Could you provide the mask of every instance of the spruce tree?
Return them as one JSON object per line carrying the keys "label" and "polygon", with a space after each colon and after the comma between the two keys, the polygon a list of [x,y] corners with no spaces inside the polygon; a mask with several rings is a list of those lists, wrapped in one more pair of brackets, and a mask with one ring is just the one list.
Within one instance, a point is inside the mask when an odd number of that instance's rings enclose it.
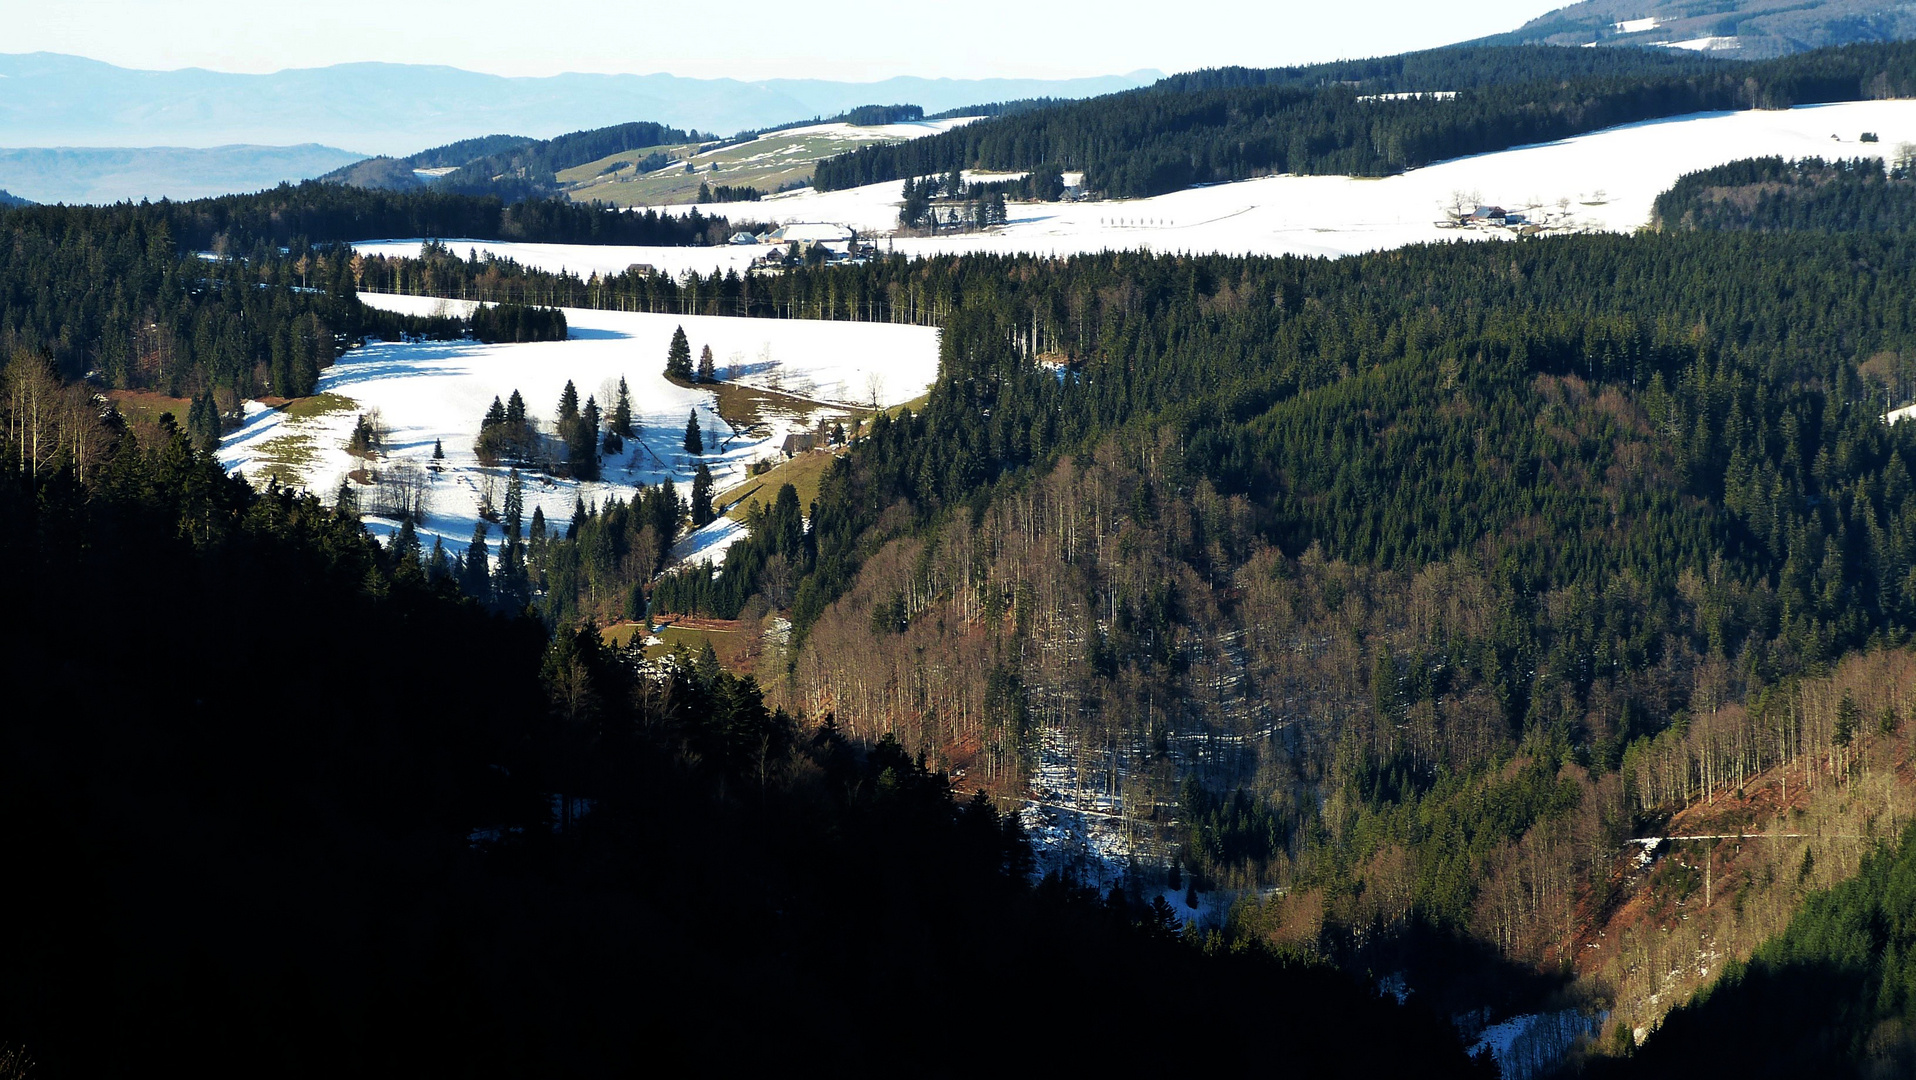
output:
{"label": "spruce tree", "polygon": [[696,412],[694,409],[688,416],[688,421],[684,439],[684,448],[687,453],[695,455],[702,455],[704,451],[704,443]]}
{"label": "spruce tree", "polygon": [[436,584],[453,578],[453,566],[440,537],[435,536],[434,545],[429,557],[426,569],[428,583]]}
{"label": "spruce tree", "polygon": [[691,492],[691,521],[694,528],[702,527],[712,521],[715,516],[712,500],[713,479],[710,470],[702,459],[698,465]]}
{"label": "spruce tree", "polygon": [[665,373],[668,378],[689,381],[693,375],[689,342],[682,325],[675,329],[669,347]]}
{"label": "spruce tree", "polygon": [[491,599],[488,546],[487,541],[488,525],[482,520],[475,524],[473,535],[464,559],[464,570],[461,583],[463,591],[469,596],[483,604],[489,604]]}
{"label": "spruce tree", "polygon": [[566,540],[575,540],[588,514],[582,495],[575,495],[575,505],[571,521],[567,528],[565,536]]}
{"label": "spruce tree", "polygon": [[616,399],[610,420],[610,429],[622,438],[631,438],[634,434],[632,422],[629,390],[625,376],[621,376],[619,380]]}
{"label": "spruce tree", "polygon": [[443,461],[445,458],[442,439],[436,438],[435,445],[432,457],[434,461]]}
{"label": "spruce tree", "polygon": [[503,414],[505,422],[515,425],[522,424],[527,420],[525,402],[519,391],[515,389],[511,394]]}
{"label": "spruce tree", "polygon": [[557,423],[562,437],[568,424],[579,418],[579,400],[574,382],[569,379],[563,388],[557,411]]}
{"label": "spruce tree", "polygon": [[220,426],[217,407],[209,390],[192,398],[188,413],[187,430],[195,446],[204,451],[213,449],[219,442]]}
{"label": "spruce tree", "polygon": [[531,587],[524,560],[523,545],[508,542],[502,545],[499,567],[497,573],[493,575],[493,602],[500,610],[515,613],[523,610],[531,601]]}
{"label": "spruce tree", "polygon": [[708,343],[702,348],[697,369],[697,380],[702,383],[715,383],[717,380],[714,357],[711,347]]}
{"label": "spruce tree", "polygon": [[519,472],[515,468],[510,470],[505,494],[503,521],[507,542],[515,542],[520,538],[523,519],[523,484]]}
{"label": "spruce tree", "polygon": [[421,546],[411,516],[402,519],[401,528],[391,547],[393,574],[396,580],[416,580],[424,574],[421,562]]}
{"label": "spruce tree", "polygon": [[588,396],[585,408],[569,421],[561,423],[559,431],[567,446],[568,467],[573,475],[585,479],[595,479],[599,474],[598,440],[599,410],[595,400]]}

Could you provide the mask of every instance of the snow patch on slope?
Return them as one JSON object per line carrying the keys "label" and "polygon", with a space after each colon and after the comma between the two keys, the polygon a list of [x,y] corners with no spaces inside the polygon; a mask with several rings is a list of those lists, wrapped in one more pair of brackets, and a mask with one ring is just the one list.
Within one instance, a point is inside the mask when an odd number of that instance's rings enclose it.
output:
{"label": "snow patch on slope", "polygon": [[[1792,109],[1695,114],[1628,125],[1563,140],[1438,163],[1391,177],[1277,176],[1195,188],[1146,199],[1052,203],[1010,203],[1008,225],[985,232],[879,240],[879,246],[916,256],[971,252],[1057,254],[1143,249],[1172,253],[1341,256],[1425,242],[1509,237],[1509,232],[1448,229],[1444,211],[1458,197],[1556,216],[1578,230],[1629,232],[1648,224],[1654,199],[1684,174],[1752,156],[1884,157],[1900,142],[1916,142],[1916,99],[1810,105]],[[643,262],[664,271],[744,269],[764,248],[750,245],[709,248],[611,248],[456,241],[453,249],[499,253],[545,269],[605,273]],[[895,229],[902,181],[833,192],[799,191],[728,209],[775,223],[828,222],[849,226],[868,239]],[[417,253],[418,241],[356,244],[362,252]],[[1880,142],[1856,142],[1863,130],[1879,133]]]}
{"label": "snow patch on slope", "polygon": [[[473,450],[480,420],[495,395],[503,400],[518,389],[547,429],[563,386],[570,379],[582,400],[592,394],[609,411],[612,386],[626,377],[639,436],[603,463],[603,479],[589,482],[525,474],[526,517],[538,506],[555,527],[570,521],[577,497],[594,504],[670,478],[685,494],[702,459],[721,491],[746,477],[753,462],[773,454],[785,435],[808,426],[802,416],[770,407],[761,409],[762,425],[736,432],[718,415],[714,390],[674,385],[662,376],[672,330],[683,325],[694,349],[711,344],[722,375],[735,358],[742,384],[778,383],[788,393],[819,400],[851,400],[867,394],[875,376],[883,405],[922,395],[937,373],[937,331],[884,324],[660,315],[567,309],[570,341],[491,345],[472,342],[371,343],[347,353],[321,374],[318,391],[351,399],[353,407],[304,419],[252,403],[242,427],[224,438],[218,455],[227,468],[260,479],[270,463],[272,440],[291,436],[310,442],[309,461],[298,470],[303,486],[328,498],[363,462],[344,448],[359,415],[376,409],[389,432],[382,466],[406,461],[426,469],[437,440],[447,455],[432,479],[427,520],[421,532],[464,547],[478,522],[483,489],[492,484],[494,505],[502,501],[506,469],[482,467]],[[419,314],[470,311],[469,302],[363,293],[361,301],[378,308]],[[714,526],[685,549],[687,557],[715,557],[737,536],[729,526]],[[682,448],[687,414],[697,412],[708,450],[700,459]],[[391,525],[372,521],[376,532],[390,531]]]}

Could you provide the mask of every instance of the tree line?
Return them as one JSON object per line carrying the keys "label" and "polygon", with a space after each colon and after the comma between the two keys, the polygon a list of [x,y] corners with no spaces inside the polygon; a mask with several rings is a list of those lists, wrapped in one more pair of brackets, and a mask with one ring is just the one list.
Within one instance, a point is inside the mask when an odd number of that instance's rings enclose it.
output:
{"label": "tree line", "polygon": [[[1088,187],[1109,197],[1147,197],[1186,187],[1277,173],[1386,175],[1439,160],[1557,139],[1625,123],[1708,110],[1787,107],[1809,103],[1907,96],[1916,91],[1916,46],[1896,43],[1833,47],[1744,66],[1655,58],[1634,50],[1592,50],[1537,46],[1481,47],[1427,60],[1358,62],[1355,85],[1329,82],[1336,66],[1323,73],[1259,72],[1237,69],[1201,73],[1138,90],[979,121],[941,134],[898,144],[863,147],[817,163],[813,184],[825,191],[962,169],[1084,171]],[[1455,98],[1385,99],[1379,95],[1407,90],[1455,91]],[[1362,81],[1365,70],[1377,71],[1375,85]]]}
{"label": "tree line", "polygon": [[1684,175],[1653,204],[1653,222],[1664,229],[1843,232],[1905,232],[1916,226],[1916,183],[1906,159],[1888,165],[1880,158],[1827,161],[1814,157],[1791,161],[1778,157],[1742,160]]}
{"label": "tree line", "polygon": [[27,206],[4,210],[0,228],[61,235],[77,233],[117,234],[163,228],[175,244],[187,251],[248,255],[260,246],[287,247],[394,237],[451,237],[484,240],[662,246],[716,244],[732,232],[725,220],[696,213],[682,216],[549,199],[508,202],[496,196],[459,194],[430,189],[407,191],[374,190],[308,180],[260,192],[195,200],[101,206]]}
{"label": "tree line", "polygon": [[34,208],[0,214],[0,322],[0,350],[30,352],[50,362],[63,379],[87,379],[95,388],[152,390],[197,402],[191,433],[205,445],[238,418],[244,400],[265,396],[300,397],[313,393],[320,372],[368,335],[396,341],[402,335],[506,341],[557,339],[566,335],[564,315],[554,310],[513,303],[476,310],[471,317],[411,316],[374,310],[359,303],[352,273],[357,258],[349,248],[298,243],[285,250],[266,242],[225,258],[206,258],[179,242],[164,207]]}

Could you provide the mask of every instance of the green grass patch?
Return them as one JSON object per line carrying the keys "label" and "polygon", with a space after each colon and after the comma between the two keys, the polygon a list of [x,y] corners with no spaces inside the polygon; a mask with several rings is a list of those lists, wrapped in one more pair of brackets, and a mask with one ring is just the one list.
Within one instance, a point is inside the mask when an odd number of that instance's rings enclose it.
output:
{"label": "green grass patch", "polygon": [[807,510],[817,498],[823,477],[837,459],[834,453],[819,451],[802,454],[778,464],[765,473],[751,477],[720,495],[714,502],[719,505],[737,502],[725,515],[739,522],[745,521],[750,507],[754,501],[763,501],[769,506],[782,484],[791,483],[797,491],[800,507]]}
{"label": "green grass patch", "polygon": [[108,392],[107,396],[124,417],[137,425],[157,424],[161,415],[170,412],[178,425],[185,426],[192,400],[185,398],[176,398],[154,392],[131,390],[116,390]]}
{"label": "green grass patch", "polygon": [[[743,625],[736,629],[708,629],[667,626],[658,633],[661,643],[647,646],[644,651],[648,659],[667,654],[682,645],[689,654],[696,656],[706,643],[710,643],[722,666],[733,670],[739,665],[755,636],[755,628]],[[646,623],[632,622],[607,627],[601,633],[605,643],[627,648],[633,638],[645,636],[648,631]]]}
{"label": "green grass patch", "polygon": [[815,401],[779,391],[727,382],[719,382],[708,387],[716,394],[716,407],[720,417],[737,428],[745,429],[765,421],[771,413],[801,417],[808,423],[816,423],[819,413],[842,422],[849,428],[855,414],[842,408],[822,405]]}
{"label": "green grass patch", "polygon": [[305,471],[312,462],[317,449],[311,436],[297,433],[287,433],[267,440],[258,447],[252,471],[257,479],[274,478],[282,487],[306,487]]}
{"label": "green grass patch", "polygon": [[355,400],[334,393],[322,393],[303,398],[293,399],[281,407],[290,419],[297,420],[309,419],[335,412],[357,410],[360,406]]}
{"label": "green grass patch", "polygon": [[682,644],[688,653],[696,656],[706,643],[710,643],[721,666],[735,671],[742,657],[752,642],[752,633],[747,630],[726,631],[682,628],[668,625],[658,634],[663,644],[648,646],[645,651],[648,658],[655,658],[668,653]]}
{"label": "green grass patch", "polygon": [[277,406],[287,417],[282,432],[261,443],[255,454],[255,463],[250,470],[257,479],[274,478],[283,486],[299,488],[309,486],[306,470],[311,466],[318,451],[314,436],[302,430],[303,422],[334,413],[359,410],[359,403],[343,395],[323,393],[289,401]]}
{"label": "green grass patch", "polygon": [[[841,138],[817,135],[774,135],[698,155],[693,146],[653,147],[623,152],[557,174],[561,182],[571,185],[566,194],[581,202],[599,201],[625,206],[645,204],[654,205],[693,202],[700,184],[754,187],[769,194],[795,181],[810,181],[816,161],[868,144],[897,142],[895,138],[880,136]],[[640,175],[630,168],[609,174],[604,170],[621,161],[634,162],[652,153],[666,153],[685,158],[698,167],[695,173],[685,173],[681,163],[661,172]],[[750,218],[749,202],[733,212],[735,217]]]}

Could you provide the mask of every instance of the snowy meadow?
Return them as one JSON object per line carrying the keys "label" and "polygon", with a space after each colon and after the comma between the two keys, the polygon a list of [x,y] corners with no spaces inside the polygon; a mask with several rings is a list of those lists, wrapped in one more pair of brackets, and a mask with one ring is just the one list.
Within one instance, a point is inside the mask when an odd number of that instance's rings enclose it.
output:
{"label": "snowy meadow", "polygon": [[[916,256],[978,252],[1022,252],[1057,255],[1125,249],[1196,253],[1341,256],[1441,240],[1509,238],[1508,232],[1449,229],[1444,210],[1460,199],[1505,206],[1574,230],[1628,232],[1648,225],[1654,199],[1686,173],[1749,157],[1886,158],[1903,142],[1916,142],[1916,100],[1884,100],[1805,106],[1787,110],[1695,114],[1623,126],[1569,139],[1448,161],[1384,178],[1285,175],[1195,188],[1144,199],[1058,203],[1011,203],[1009,224],[991,231],[884,240],[890,248]],[[641,263],[667,273],[743,270],[764,250],[758,247],[607,247],[456,240],[454,250],[503,256],[540,269],[606,275]],[[782,223],[827,222],[852,227],[869,239],[896,228],[902,181],[833,192],[799,191],[772,196],[755,203],[701,205],[701,212]],[[354,246],[365,254],[417,255],[421,240],[368,241]],[[689,213],[689,205],[659,209]]]}
{"label": "snowy meadow", "polygon": [[[525,475],[525,514],[537,508],[558,525],[570,520],[576,499],[630,498],[637,486],[671,480],[685,490],[703,460],[721,492],[746,478],[754,462],[775,456],[785,435],[812,427],[818,415],[900,404],[922,395],[936,375],[938,340],[936,330],[880,324],[658,315],[565,309],[571,334],[566,341],[487,345],[470,341],[372,342],[343,356],[320,376],[318,407],[296,411],[250,403],[246,423],[223,439],[219,454],[224,466],[262,481],[269,472],[329,497],[339,487],[394,468],[418,471],[427,486],[423,533],[463,545],[470,539],[484,504],[499,505],[507,469],[481,465],[474,448],[481,419],[494,398],[520,391],[534,417],[548,426],[567,381],[609,411],[621,377],[627,381],[637,437],[604,462],[602,479],[592,481]],[[683,325],[695,355],[709,345],[721,380],[764,391],[749,422],[722,415],[715,386],[681,386],[665,379],[663,368],[672,333]],[[469,311],[468,302],[367,294],[361,300],[382,309],[420,314]],[[371,461],[348,446],[361,415],[371,418],[382,432],[380,453]],[[687,538],[680,551],[715,555],[736,529],[722,518],[706,536]],[[706,451],[697,457],[683,449],[688,415],[697,415]],[[397,525],[374,514],[367,523],[382,534]]]}

